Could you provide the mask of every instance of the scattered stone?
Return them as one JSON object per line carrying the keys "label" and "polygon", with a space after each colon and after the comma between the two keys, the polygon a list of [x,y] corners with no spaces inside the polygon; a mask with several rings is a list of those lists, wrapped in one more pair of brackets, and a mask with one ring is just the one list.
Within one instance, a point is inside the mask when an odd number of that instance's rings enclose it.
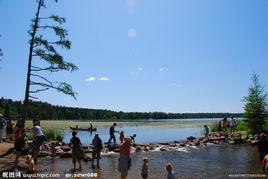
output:
{"label": "scattered stone", "polygon": [[84,161],[87,162],[92,161],[92,159],[90,155],[89,154],[85,154],[84,157]]}
{"label": "scattered stone", "polygon": [[65,152],[67,152],[71,150],[72,149],[68,146],[61,146],[60,148]]}
{"label": "scattered stone", "polygon": [[59,155],[61,159],[62,158],[71,158],[72,156],[71,152],[64,152]]}

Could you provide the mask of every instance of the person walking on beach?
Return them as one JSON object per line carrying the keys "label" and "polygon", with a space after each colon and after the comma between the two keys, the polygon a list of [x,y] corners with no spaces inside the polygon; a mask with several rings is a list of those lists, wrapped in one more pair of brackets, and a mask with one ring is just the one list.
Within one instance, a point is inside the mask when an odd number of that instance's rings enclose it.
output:
{"label": "person walking on beach", "polygon": [[0,114],[0,144],[2,141],[4,130],[4,128],[7,123],[8,122],[4,119],[2,114]]}
{"label": "person walking on beach", "polygon": [[237,126],[237,122],[236,121],[233,117],[232,115],[231,117],[230,123],[230,127],[232,134],[233,134]]}
{"label": "person walking on beach", "polygon": [[82,145],[79,137],[75,136],[78,134],[76,133],[78,132],[74,131],[72,133],[72,138],[70,140],[70,147],[72,147],[72,157],[73,161],[74,171],[76,171],[76,161],[78,161],[79,165],[79,171],[83,170],[82,169],[81,164],[82,155],[83,155],[81,148]]}
{"label": "person walking on beach", "polygon": [[141,170],[141,175],[142,179],[147,179],[148,177],[148,159],[149,158],[145,157],[143,159],[143,164]]}
{"label": "person walking on beach", "polygon": [[110,127],[109,134],[110,132],[110,137],[108,141],[108,143],[109,145],[111,141],[113,138],[114,144],[115,145],[116,145],[116,141],[115,134],[114,133],[119,131],[115,131],[115,127],[117,126],[117,123],[115,123]]}
{"label": "person walking on beach", "polygon": [[44,147],[43,146],[43,142],[48,140],[47,139],[46,136],[43,134],[42,129],[40,125],[40,121],[38,120],[33,120],[33,129],[32,127],[33,138],[32,149],[31,153],[33,157],[35,164],[37,164],[37,158],[40,151],[40,146]]}
{"label": "person walking on beach", "polygon": [[175,179],[175,176],[173,172],[173,168],[171,164],[169,163],[167,164],[166,164],[165,168],[167,172],[167,179]]}
{"label": "person walking on beach", "polygon": [[128,170],[130,169],[131,165],[130,151],[131,147],[131,142],[132,142],[131,138],[125,138],[123,143],[119,145],[120,155],[118,161],[118,170],[121,174],[121,179],[126,179],[126,178],[128,174]]}
{"label": "person walking on beach", "polygon": [[93,146],[92,157],[92,166],[93,170],[95,168],[94,163],[94,159],[98,160],[97,161],[97,168],[100,168],[99,164],[100,156],[101,151],[103,147],[101,138],[100,138],[98,133],[96,133],[95,136],[92,141]]}

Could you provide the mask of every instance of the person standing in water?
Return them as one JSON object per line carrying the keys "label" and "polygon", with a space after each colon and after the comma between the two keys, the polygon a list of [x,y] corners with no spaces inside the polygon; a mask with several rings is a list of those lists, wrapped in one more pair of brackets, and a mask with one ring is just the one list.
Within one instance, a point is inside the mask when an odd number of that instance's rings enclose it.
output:
{"label": "person standing in water", "polygon": [[98,160],[97,161],[97,168],[100,168],[99,164],[100,156],[101,151],[103,147],[101,138],[100,138],[98,133],[96,133],[95,136],[92,141],[93,148],[92,155],[92,166],[93,170],[95,168],[94,163],[94,159]]}
{"label": "person standing in water", "polygon": [[231,116],[230,127],[232,134],[233,134],[236,128],[237,124],[236,120],[232,117],[234,116]]}
{"label": "person standing in water", "polygon": [[209,133],[209,129],[207,125],[204,125],[204,132],[205,138],[208,138]]}
{"label": "person standing in water", "polygon": [[74,171],[76,171],[76,161],[78,161],[79,165],[79,171],[83,170],[82,169],[81,164],[82,155],[83,155],[81,148],[82,145],[79,137],[75,136],[78,134],[76,133],[78,132],[74,131],[73,130],[72,135],[73,136],[70,141],[70,145],[72,148],[72,156],[74,168]]}
{"label": "person standing in water", "polygon": [[125,138],[123,143],[119,145],[120,155],[118,159],[118,170],[121,174],[121,179],[126,179],[126,178],[128,174],[128,170],[130,169],[131,165],[130,151],[131,147],[131,142],[132,142],[131,138],[127,138],[129,137]]}
{"label": "person standing in water", "polygon": [[115,127],[117,126],[117,123],[114,123],[110,128],[109,133],[110,131],[110,137],[108,141],[108,143],[109,145],[111,141],[113,138],[114,144],[115,145],[116,145],[116,141],[115,134],[114,133],[119,131],[115,131]]}

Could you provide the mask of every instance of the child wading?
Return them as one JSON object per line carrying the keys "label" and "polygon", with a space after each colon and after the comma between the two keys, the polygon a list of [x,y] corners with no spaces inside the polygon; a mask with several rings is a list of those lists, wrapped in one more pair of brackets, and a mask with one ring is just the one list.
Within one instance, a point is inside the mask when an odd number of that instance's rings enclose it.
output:
{"label": "child wading", "polygon": [[141,170],[141,177],[144,179],[148,178],[148,158],[146,157],[144,158],[143,159],[143,164]]}
{"label": "child wading", "polygon": [[92,141],[93,146],[92,157],[92,166],[93,170],[95,168],[94,164],[94,160],[96,157],[97,161],[97,168],[101,167],[99,166],[100,154],[103,147],[102,142],[102,140],[100,138],[98,133],[96,133],[95,136]]}
{"label": "child wading", "polygon": [[82,170],[81,163],[82,155],[83,155],[81,147],[82,145],[80,139],[75,135],[77,134],[75,130],[74,132],[73,130],[72,135],[73,136],[70,141],[70,145],[72,148],[72,156],[74,168],[74,172],[76,169],[76,162],[77,160],[79,164],[79,168],[80,172]]}
{"label": "child wading", "polygon": [[165,167],[165,168],[167,172],[167,179],[175,179],[175,176],[173,172],[173,168],[171,164],[169,162]]}
{"label": "child wading", "polygon": [[124,137],[124,132],[122,130],[120,133],[120,137],[119,137],[121,144],[123,143],[125,136]]}

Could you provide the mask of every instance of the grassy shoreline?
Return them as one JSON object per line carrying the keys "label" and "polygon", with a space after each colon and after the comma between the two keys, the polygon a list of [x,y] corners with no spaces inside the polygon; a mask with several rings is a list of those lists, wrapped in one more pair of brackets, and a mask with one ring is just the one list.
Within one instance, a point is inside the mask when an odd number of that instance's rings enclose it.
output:
{"label": "grassy shoreline", "polygon": [[[214,122],[210,120],[206,120],[202,121],[153,121],[118,121],[118,127],[129,126],[141,126],[139,125],[150,127],[156,127],[160,128],[162,127],[167,128],[167,127],[171,128],[184,127],[197,127],[205,125],[210,125]],[[83,121],[63,120],[42,120],[41,123],[42,128],[46,129],[69,129],[70,126],[74,126],[78,125],[80,127],[85,128],[89,127],[90,123],[92,123],[94,127],[101,128],[108,128],[115,122],[113,121]],[[26,121],[26,127],[31,129],[32,125],[32,121]]]}

